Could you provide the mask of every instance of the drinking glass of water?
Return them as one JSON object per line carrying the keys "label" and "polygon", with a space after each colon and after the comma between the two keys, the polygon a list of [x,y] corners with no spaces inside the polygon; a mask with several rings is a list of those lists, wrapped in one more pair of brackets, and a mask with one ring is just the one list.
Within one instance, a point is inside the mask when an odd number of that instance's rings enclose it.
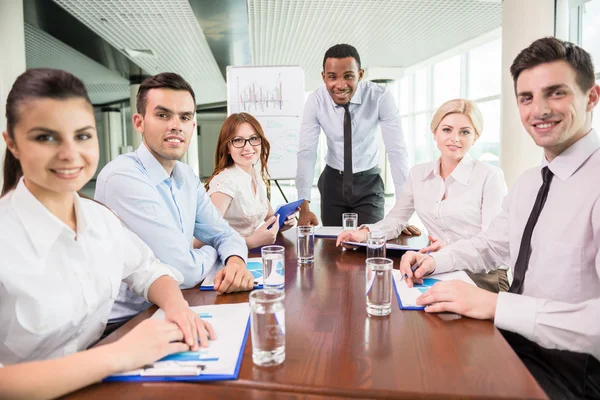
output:
{"label": "drinking glass of water", "polygon": [[342,216],[342,222],[343,230],[352,230],[357,229],[358,225],[358,214],[354,213],[343,213]]}
{"label": "drinking glass of water", "polygon": [[283,302],[285,295],[284,290],[274,289],[253,290],[249,296],[251,313],[252,355],[253,362],[257,365],[262,366],[271,366],[281,364],[285,358],[285,311]]}
{"label": "drinking glass of water", "polygon": [[261,249],[263,268],[263,286],[265,289],[270,288],[283,289],[285,282],[285,251],[284,246],[274,245],[272,246],[266,246]]}
{"label": "drinking glass of water", "polygon": [[393,262],[391,259],[376,257],[378,258],[366,258],[366,292],[367,314],[375,316],[383,316],[391,313],[392,303],[392,270]]}
{"label": "drinking glass of water", "polygon": [[367,258],[386,258],[386,239],[385,235],[377,233],[369,233],[369,236],[367,240]]}
{"label": "drinking glass of water", "polygon": [[314,230],[313,226],[298,226],[297,231],[297,246],[298,264],[312,264],[314,261]]}

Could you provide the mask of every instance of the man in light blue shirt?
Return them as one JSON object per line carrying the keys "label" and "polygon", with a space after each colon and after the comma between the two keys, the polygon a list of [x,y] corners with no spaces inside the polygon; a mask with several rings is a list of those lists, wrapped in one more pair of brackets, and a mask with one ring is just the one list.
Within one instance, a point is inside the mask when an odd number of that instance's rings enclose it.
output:
{"label": "man in light blue shirt", "polygon": [[[215,289],[220,293],[253,289],[253,276],[246,268],[247,249],[244,239],[231,228],[213,205],[198,177],[188,165],[178,161],[186,152],[195,130],[195,99],[193,91],[187,82],[177,74],[163,73],[145,80],[140,86],[137,98],[137,112],[133,117],[134,126],[143,137],[143,142],[136,151],[118,157],[104,167],[97,179],[95,198],[116,212],[126,225],[144,241],[161,261],[180,271],[184,278],[181,288],[193,287],[219,266],[219,257],[225,267],[218,271],[215,278]],[[113,321],[135,315],[149,305],[123,285],[110,317]]]}
{"label": "man in light blue shirt", "polygon": [[378,127],[380,127],[389,160],[396,193],[399,194],[408,174],[407,153],[398,108],[391,93],[374,82],[361,82],[364,71],[361,67],[359,54],[353,46],[341,44],[332,47],[325,53],[322,76],[325,85],[318,89],[307,98],[301,127],[296,182],[298,197],[307,199],[301,207],[299,225],[319,223],[316,217],[308,208],[316,160],[319,135],[322,129],[327,139],[326,167],[319,180],[319,188],[321,195],[321,216],[323,225],[342,225],[342,213],[351,212],[358,213],[358,224],[375,223],[384,217],[384,185],[380,176]]}

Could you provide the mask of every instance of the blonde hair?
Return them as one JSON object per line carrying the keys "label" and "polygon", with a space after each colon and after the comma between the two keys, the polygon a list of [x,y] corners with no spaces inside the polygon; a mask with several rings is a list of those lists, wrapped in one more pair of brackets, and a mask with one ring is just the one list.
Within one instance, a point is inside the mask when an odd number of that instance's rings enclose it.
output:
{"label": "blonde hair", "polygon": [[442,104],[435,113],[432,119],[430,127],[431,131],[434,133],[443,119],[449,114],[458,113],[463,114],[469,117],[475,131],[476,140],[480,136],[483,130],[483,117],[476,103],[473,101],[465,99],[453,99]]}

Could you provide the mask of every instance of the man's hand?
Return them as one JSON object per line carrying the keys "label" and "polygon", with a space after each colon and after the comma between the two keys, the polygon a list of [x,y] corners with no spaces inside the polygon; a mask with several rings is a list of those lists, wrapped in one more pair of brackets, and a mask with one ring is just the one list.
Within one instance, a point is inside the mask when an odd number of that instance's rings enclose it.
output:
{"label": "man's hand", "polygon": [[245,291],[252,290],[254,286],[254,277],[251,272],[247,269],[246,265],[240,257],[232,256],[227,259],[225,266],[217,272],[214,281],[214,290],[218,292],[218,294],[229,293],[239,291]]}
{"label": "man's hand", "polygon": [[462,281],[456,280],[451,281],[437,282],[426,292],[417,299],[417,304],[426,306],[425,312],[452,312],[469,317],[477,319],[494,319],[498,295]]}
{"label": "man's hand", "polygon": [[435,270],[435,260],[429,255],[424,255],[417,252],[408,251],[401,257],[400,268],[401,275],[406,279],[407,287],[413,287],[413,283],[422,283],[422,278]]}
{"label": "man's hand", "polygon": [[319,224],[319,220],[314,213],[310,211],[309,203],[306,199],[300,207],[298,226],[303,226],[310,225],[315,226]]}

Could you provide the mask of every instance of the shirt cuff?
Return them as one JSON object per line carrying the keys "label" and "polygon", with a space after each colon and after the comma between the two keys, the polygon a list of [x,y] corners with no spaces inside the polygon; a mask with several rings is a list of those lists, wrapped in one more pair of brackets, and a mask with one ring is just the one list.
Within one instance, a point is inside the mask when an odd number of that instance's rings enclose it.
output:
{"label": "shirt cuff", "polygon": [[498,294],[494,323],[497,328],[516,333],[529,340],[534,340],[535,321],[537,300],[535,298],[506,292],[502,292]]}
{"label": "shirt cuff", "polygon": [[240,257],[247,265],[247,254],[239,254],[241,253],[234,251],[230,251],[232,252],[225,252],[221,254],[221,260],[223,261],[223,265],[225,265],[227,261],[230,257],[235,256]]}
{"label": "shirt cuff", "polygon": [[430,256],[434,259],[435,263],[435,269],[434,274],[438,274],[453,271],[454,269],[452,260],[452,256],[447,251],[439,250],[441,251],[431,253]]}
{"label": "shirt cuff", "polygon": [[309,203],[311,200],[311,191],[312,187],[297,187],[298,199],[303,199],[308,201]]}
{"label": "shirt cuff", "polygon": [[143,297],[147,300],[145,301],[151,302],[148,298],[148,293],[149,289],[155,281],[159,278],[163,276],[168,276],[177,282],[178,285],[183,282],[183,277],[180,272],[175,270],[173,271],[168,267],[158,261],[154,261],[152,265],[153,271],[148,280],[148,284],[144,287]]}

